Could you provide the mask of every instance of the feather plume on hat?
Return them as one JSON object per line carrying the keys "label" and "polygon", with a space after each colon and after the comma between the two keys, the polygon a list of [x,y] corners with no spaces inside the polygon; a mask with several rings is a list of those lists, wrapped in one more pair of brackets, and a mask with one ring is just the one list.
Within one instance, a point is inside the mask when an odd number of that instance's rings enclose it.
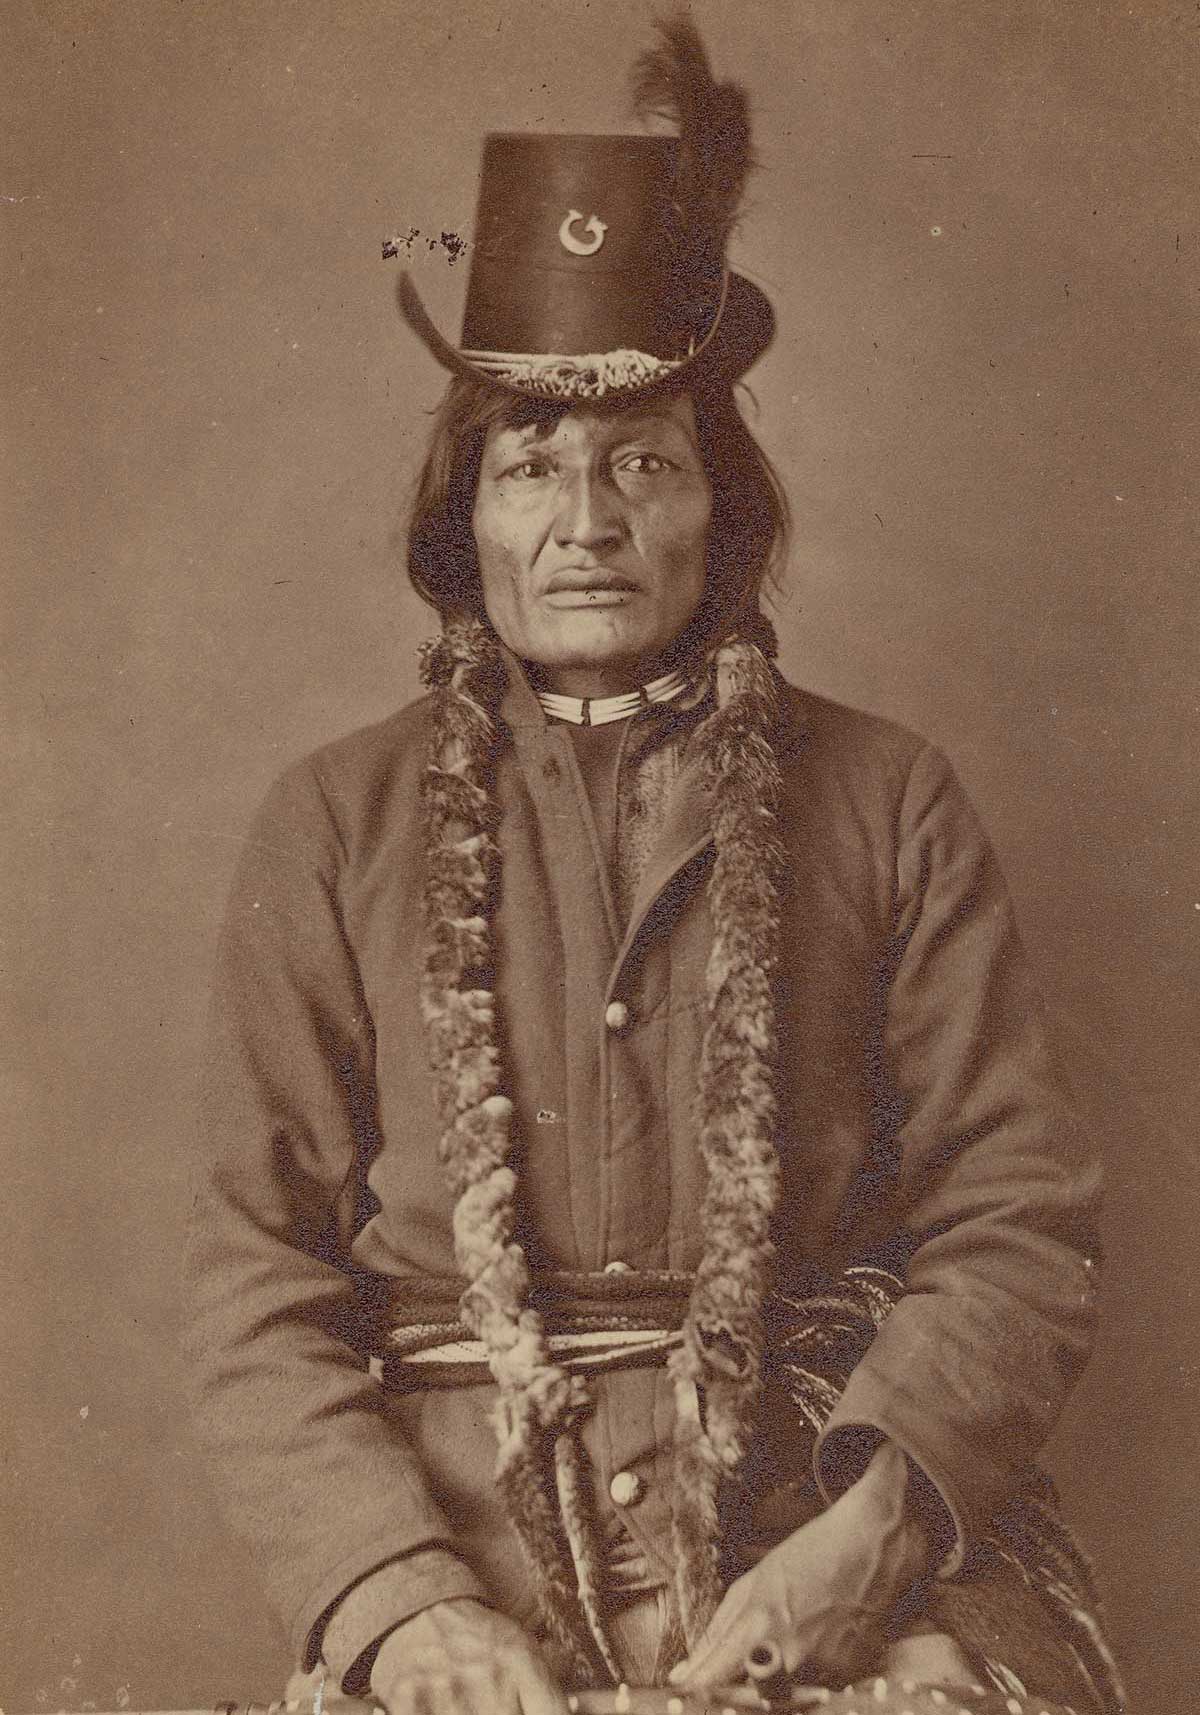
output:
{"label": "feather plume on hat", "polygon": [[634,110],[643,123],[655,117],[673,126],[680,140],[674,199],[678,220],[679,272],[710,282],[722,274],[726,245],[739,215],[746,182],[755,162],[752,151],[748,100],[744,87],[733,80],[716,82],[705,47],[692,21],[681,12],[657,21],[660,44],[645,50],[634,63],[631,76]]}

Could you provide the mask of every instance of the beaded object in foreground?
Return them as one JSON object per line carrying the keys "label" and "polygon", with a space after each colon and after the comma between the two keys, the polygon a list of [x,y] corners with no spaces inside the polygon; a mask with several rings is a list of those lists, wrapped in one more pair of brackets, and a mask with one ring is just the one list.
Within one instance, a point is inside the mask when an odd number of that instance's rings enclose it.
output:
{"label": "beaded object in foreground", "polygon": [[786,1697],[766,1703],[749,1687],[717,1688],[708,1693],[688,1695],[620,1686],[614,1690],[574,1693],[567,1698],[571,1715],[744,1715],[750,1711],[788,1711],[808,1715],[1077,1715],[1072,1707],[1038,1698],[985,1690],[980,1687],[922,1685],[910,1680],[875,1676],[838,1690],[822,1687],[795,1687]]}

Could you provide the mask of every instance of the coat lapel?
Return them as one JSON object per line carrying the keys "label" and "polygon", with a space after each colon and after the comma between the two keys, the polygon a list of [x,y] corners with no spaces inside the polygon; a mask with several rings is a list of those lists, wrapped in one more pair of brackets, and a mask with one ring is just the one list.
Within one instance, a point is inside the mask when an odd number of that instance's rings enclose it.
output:
{"label": "coat lapel", "polygon": [[[615,969],[619,970],[661,898],[674,886],[677,877],[695,863],[713,843],[713,803],[706,785],[699,748],[694,741],[698,727],[667,801],[660,833],[640,881]],[[781,681],[778,725],[772,738],[777,755],[783,768],[803,745],[807,724],[800,700]]]}
{"label": "coat lapel", "polygon": [[679,874],[696,860],[712,844],[711,799],[704,785],[701,764],[694,747],[690,747],[667,799],[662,826],[637,889],[617,961],[618,970],[634,945],[648,917]]}

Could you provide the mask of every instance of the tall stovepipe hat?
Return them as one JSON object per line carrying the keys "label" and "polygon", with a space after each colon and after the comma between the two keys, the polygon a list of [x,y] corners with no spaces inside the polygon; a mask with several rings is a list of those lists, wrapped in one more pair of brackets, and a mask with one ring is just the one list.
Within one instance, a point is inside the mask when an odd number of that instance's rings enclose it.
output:
{"label": "tall stovepipe hat", "polygon": [[407,271],[397,286],[402,314],[444,367],[513,392],[554,399],[640,399],[665,388],[712,379],[734,382],[757,359],[772,338],[775,317],[763,292],[727,267],[725,253],[752,160],[746,96],[739,84],[715,81],[700,37],[688,19],[678,16],[658,23],[659,44],[641,55],[633,68],[633,99],[638,117],[672,122],[678,135],[492,134],[485,139],[461,342],[455,347],[434,326]]}

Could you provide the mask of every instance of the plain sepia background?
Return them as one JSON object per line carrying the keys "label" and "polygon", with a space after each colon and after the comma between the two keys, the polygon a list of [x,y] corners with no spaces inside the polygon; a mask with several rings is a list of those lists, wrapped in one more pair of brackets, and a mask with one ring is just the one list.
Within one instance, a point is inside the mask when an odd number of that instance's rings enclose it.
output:
{"label": "plain sepia background", "polygon": [[[4,603],[5,1153],[0,1202],[4,1342],[0,1700],[6,1710],[156,1708],[279,1695],[289,1664],[244,1550],[225,1532],[191,1443],[180,1359],[177,1263],[194,1139],[192,1097],[214,931],[247,816],[286,761],[415,694],[414,646],[432,620],[405,588],[396,536],[441,375],[399,322],[381,240],[411,231],[425,297],[453,335],[465,276],[437,235],[470,233],[480,136],[489,129],[629,129],[624,76],[653,10],[636,0],[7,0],[1,21],[5,128],[0,200],[6,294],[4,544],[13,579]],[[753,375],[752,425],[781,468],[796,511],[796,551],[778,623],[790,677],[918,727],[949,751],[999,845],[1086,1120],[1110,1164],[1106,1317],[1097,1356],[1049,1452],[1073,1518],[1096,1558],[1139,1712],[1186,1708],[1200,1604],[1197,1283],[1200,925],[1196,479],[1200,5],[1183,0],[700,0],[693,8],[719,71],[750,86],[761,162],[735,256],[776,301],[781,335]]]}

